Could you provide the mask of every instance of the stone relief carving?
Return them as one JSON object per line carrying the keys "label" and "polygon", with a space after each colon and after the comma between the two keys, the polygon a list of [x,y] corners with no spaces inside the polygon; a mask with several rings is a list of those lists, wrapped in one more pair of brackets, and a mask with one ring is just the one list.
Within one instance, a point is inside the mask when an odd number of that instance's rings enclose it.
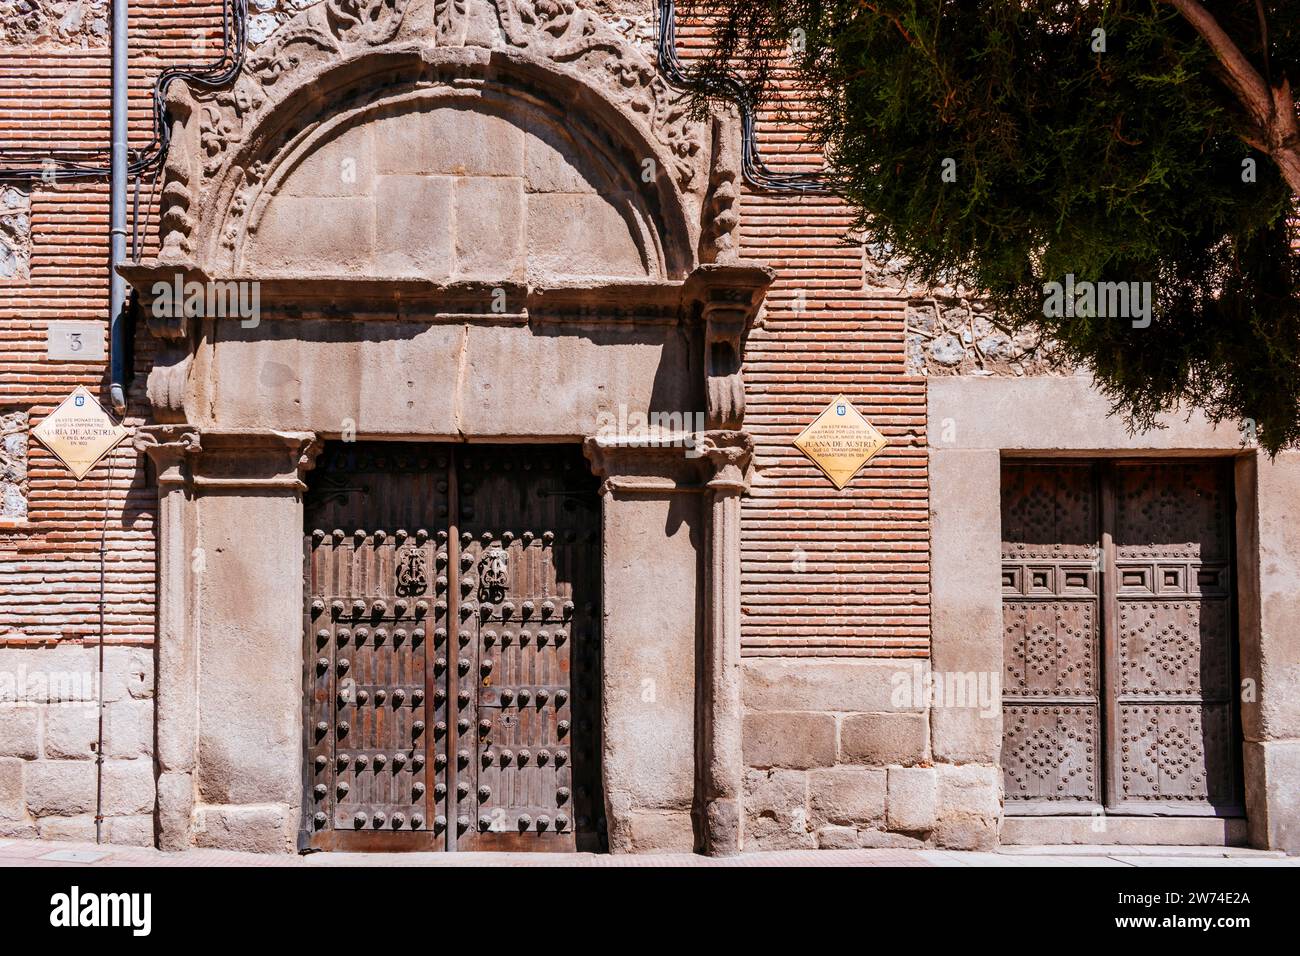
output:
{"label": "stone relief carving", "polygon": [[[176,261],[194,253],[195,216],[230,179],[222,176],[232,157],[259,120],[327,65],[397,42],[425,43],[440,47],[485,46],[515,50],[548,62],[596,86],[664,148],[666,171],[677,188],[699,202],[710,185],[702,174],[709,130],[691,118],[688,105],[661,80],[649,50],[628,37],[626,24],[611,25],[601,14],[572,0],[321,0],[284,22],[249,56],[242,74],[231,90],[197,90],[170,99],[174,130],[196,124],[189,139],[174,132],[164,187],[164,259]],[[243,228],[243,211],[251,207],[263,177],[246,173],[230,195],[234,216],[217,213],[224,222],[219,240],[226,249],[234,249]],[[191,166],[182,155],[187,148],[197,157]],[[714,211],[714,221],[726,221],[726,210]],[[491,20],[491,31],[469,27]],[[724,199],[715,180],[712,186],[716,198]]]}
{"label": "stone relief carving", "polygon": [[659,76],[654,64],[593,11],[581,7],[573,0],[498,0],[497,7],[505,37],[515,46],[540,52],[556,62],[607,74],[624,105],[643,117],[673,154],[677,181],[682,190],[690,189],[695,175],[694,159],[703,147],[683,98],[673,93]]}
{"label": "stone relief carving", "polygon": [[339,53],[345,44],[361,43],[373,46],[387,42],[395,36],[401,25],[409,0],[327,0],[324,4],[307,10],[271,35],[268,47],[248,60],[247,71],[265,84],[274,84],[284,75],[297,69],[302,63],[302,47],[313,48],[329,53]]}
{"label": "stone relief carving", "polygon": [[740,137],[734,117],[715,116],[713,120],[713,156],[708,190],[704,205],[703,226],[700,244],[700,261],[705,263],[734,262],[740,257],[735,233],[739,223],[738,203],[739,197],[737,183],[740,176]]}

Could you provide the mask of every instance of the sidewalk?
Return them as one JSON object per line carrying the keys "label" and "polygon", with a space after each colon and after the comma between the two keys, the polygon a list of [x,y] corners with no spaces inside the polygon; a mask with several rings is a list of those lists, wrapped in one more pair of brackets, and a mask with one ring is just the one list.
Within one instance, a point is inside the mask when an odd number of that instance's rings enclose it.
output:
{"label": "sidewalk", "polygon": [[1287,857],[1280,853],[1238,848],[1152,846],[1107,846],[1008,847],[998,852],[884,849],[759,852],[725,860],[687,854],[633,855],[478,853],[429,853],[395,854],[319,853],[306,856],[258,854],[196,849],[185,853],[166,853],[150,848],[111,846],[66,842],[0,839],[0,867],[36,866],[101,867],[212,867],[237,866],[306,867],[362,866],[619,867],[685,866],[690,867],[899,867],[1026,867],[1049,866],[1156,867],[1161,866],[1204,867],[1300,866],[1300,857]]}

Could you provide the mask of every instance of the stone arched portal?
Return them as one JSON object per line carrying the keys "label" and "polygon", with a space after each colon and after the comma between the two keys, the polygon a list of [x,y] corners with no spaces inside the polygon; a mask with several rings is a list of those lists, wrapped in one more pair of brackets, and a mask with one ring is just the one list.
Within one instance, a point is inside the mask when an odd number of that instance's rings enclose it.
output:
{"label": "stone arched portal", "polygon": [[[292,849],[303,825],[303,487],[323,440],[509,444],[581,442],[601,486],[602,774],[611,849],[738,851],[742,842],[739,671],[739,497],[747,485],[751,441],[743,431],[742,345],[772,276],[735,255],[738,130],[731,115],[695,123],[636,47],[592,14],[563,4],[517,0],[325,0],[282,27],[227,91],[172,89],[161,252],[155,261],[126,270],[160,346],[148,387],[156,424],[136,439],[156,464],[159,489],[158,821],[161,844]],[[653,412],[664,417],[650,430],[621,427]]]}

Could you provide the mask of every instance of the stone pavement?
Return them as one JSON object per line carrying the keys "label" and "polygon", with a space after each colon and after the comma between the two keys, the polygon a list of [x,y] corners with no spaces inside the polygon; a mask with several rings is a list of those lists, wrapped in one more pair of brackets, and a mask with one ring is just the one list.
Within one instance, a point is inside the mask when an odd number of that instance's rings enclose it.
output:
{"label": "stone pavement", "polygon": [[0,866],[139,867],[220,867],[231,866],[312,867],[356,866],[599,867],[811,867],[879,866],[890,867],[1157,867],[1161,866],[1218,867],[1300,866],[1300,857],[1287,857],[1279,853],[1239,848],[1151,846],[1090,846],[1008,847],[999,852],[882,849],[781,851],[749,853],[735,858],[719,859],[687,854],[611,855],[579,854],[445,853],[377,854],[349,853],[318,853],[305,856],[257,854],[198,849],[178,854],[147,848],[32,840],[0,840]]}

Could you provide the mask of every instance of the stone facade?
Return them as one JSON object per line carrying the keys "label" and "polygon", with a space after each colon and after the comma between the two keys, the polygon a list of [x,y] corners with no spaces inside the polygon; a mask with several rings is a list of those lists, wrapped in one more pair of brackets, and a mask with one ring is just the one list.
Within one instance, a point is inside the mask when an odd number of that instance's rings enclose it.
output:
{"label": "stone facade", "polygon": [[[102,773],[103,789],[101,837],[111,843],[154,845],[155,776],[153,763],[154,671],[152,654],[138,649],[106,647],[102,672],[97,647],[68,645],[48,647],[0,638],[0,787],[0,835],[88,841],[96,839],[97,777]],[[102,752],[99,723],[101,681],[103,706]]]}
{"label": "stone facade", "polygon": [[[1004,842],[1094,840],[1075,820],[1008,818],[1001,799],[1001,706],[978,686],[960,703],[930,693],[936,677],[1000,672],[999,467],[1003,454],[1211,453],[1236,459],[1243,666],[1264,692],[1244,718],[1247,822],[1115,823],[1110,838],[1136,842],[1249,842],[1294,849],[1297,845],[1294,604],[1294,461],[1268,462],[1197,420],[1134,440],[1079,375],[1062,375],[958,293],[909,288],[887,256],[843,239],[853,214],[833,197],[754,192],[740,178],[738,114],[692,117],[653,64],[653,4],[511,0],[254,0],[251,47],[240,79],[222,91],[174,83],[168,97],[172,144],[141,260],[123,268],[141,303],[126,444],[79,486],[34,442],[20,479],[17,443],[5,445],[6,498],[24,498],[0,527],[0,674],[97,667],[97,641],[105,642],[103,764],[95,710],[42,700],[0,720],[0,834],[88,837],[102,776],[107,840],[292,852],[302,818],[302,491],[324,439],[581,443],[602,490],[603,770],[610,849],[616,852],[920,846],[987,849]],[[44,321],[103,317],[98,284],[100,187],[68,184],[33,189],[24,268],[0,279],[0,320],[19,357],[0,356],[0,419],[14,435],[43,418],[72,384],[99,385],[103,367],[44,362]],[[802,426],[843,392],[891,442],[842,494],[790,446]],[[179,281],[256,297],[255,312],[175,310],[164,301]],[[692,455],[603,430],[631,413],[664,412],[658,439],[691,438]],[[774,141],[772,163],[808,166],[811,158],[789,134]],[[139,27],[183,39],[158,5],[141,4]],[[75,49],[34,59],[48,72],[87,54]],[[42,107],[76,114],[79,93]],[[213,27],[219,4],[193,4]],[[702,34],[682,27],[685,57]],[[765,119],[760,135],[795,131]]]}

